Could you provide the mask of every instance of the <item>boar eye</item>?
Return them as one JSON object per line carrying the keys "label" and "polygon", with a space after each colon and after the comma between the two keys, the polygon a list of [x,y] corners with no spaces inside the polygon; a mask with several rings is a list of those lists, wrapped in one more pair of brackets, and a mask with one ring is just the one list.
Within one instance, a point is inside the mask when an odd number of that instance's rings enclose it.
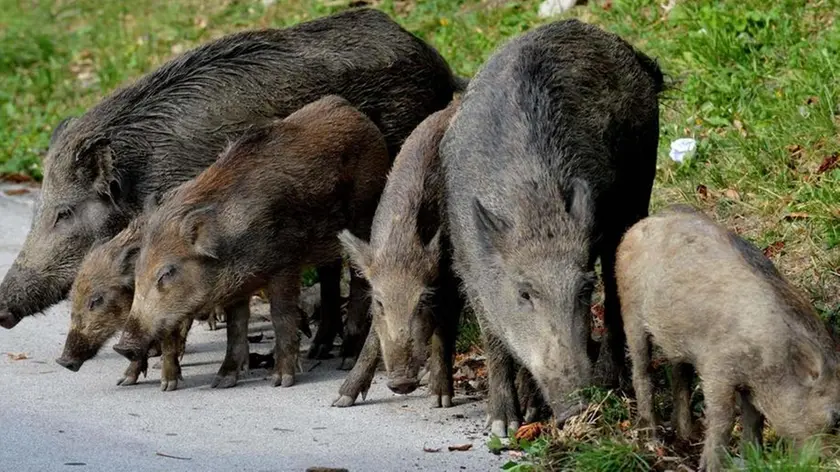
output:
{"label": "boar eye", "polygon": [[175,266],[168,266],[161,269],[157,282],[158,286],[162,286],[172,280],[176,272]]}
{"label": "boar eye", "polygon": [[89,311],[92,311],[100,307],[104,301],[104,298],[100,295],[96,295],[91,298],[89,302],[89,308],[88,306]]}
{"label": "boar eye", "polygon": [[70,219],[73,215],[72,209],[68,208],[64,208],[58,212],[56,216],[55,225],[57,225],[62,222]]}
{"label": "boar eye", "polygon": [[533,309],[533,297],[532,290],[527,287],[520,287],[518,290],[518,303],[522,308],[527,309]]}

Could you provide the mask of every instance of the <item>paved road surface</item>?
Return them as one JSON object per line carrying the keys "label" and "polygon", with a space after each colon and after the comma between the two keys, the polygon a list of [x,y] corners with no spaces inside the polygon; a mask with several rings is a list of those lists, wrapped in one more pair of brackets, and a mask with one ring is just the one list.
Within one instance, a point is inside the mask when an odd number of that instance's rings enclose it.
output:
{"label": "paved road surface", "polygon": [[[344,376],[331,360],[318,365],[306,360],[297,385],[287,390],[268,386],[266,370],[256,370],[232,390],[211,390],[208,386],[224,355],[224,329],[210,333],[204,324],[193,328],[182,366],[187,385],[175,392],[159,392],[159,370],[149,369],[149,377],[135,387],[117,387],[115,383],[127,363],[107,345],[96,358],[88,362],[75,374],[53,362],[60,354],[69,323],[67,303],[62,303],[41,316],[27,318],[12,330],[0,330],[0,471],[125,471],[130,470],[207,471],[303,471],[312,466],[347,468],[351,471],[499,471],[504,459],[488,453],[482,423],[484,403],[459,397],[453,409],[432,409],[424,391],[401,397],[390,394],[379,375],[366,401],[347,410],[329,407]],[[5,274],[24,240],[32,213],[32,194],[10,197],[0,192],[0,275]],[[448,452],[445,446],[472,443],[473,449],[467,452]],[[252,345],[252,351],[268,353],[273,341]],[[270,333],[270,325],[254,323],[251,330]],[[26,353],[29,359],[13,361],[6,353]],[[441,453],[424,452],[424,447],[443,449]]]}

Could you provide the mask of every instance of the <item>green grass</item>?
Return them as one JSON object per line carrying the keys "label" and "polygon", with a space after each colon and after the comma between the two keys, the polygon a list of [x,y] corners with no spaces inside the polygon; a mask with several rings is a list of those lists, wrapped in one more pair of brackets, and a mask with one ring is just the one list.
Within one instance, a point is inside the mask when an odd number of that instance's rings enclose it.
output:
{"label": "green grass", "polygon": [[[774,246],[773,260],[790,279],[807,291],[825,317],[835,320],[840,304],[840,167],[825,166],[840,149],[840,26],[837,0],[679,0],[670,12],[662,8],[663,0],[592,0],[589,6],[577,7],[564,16],[580,18],[619,34],[659,61],[673,86],[662,100],[660,152],[652,208],[682,201],[698,205],[760,247]],[[0,173],[24,173],[40,179],[42,158],[53,126],[64,116],[79,114],[120,85],[128,83],[183,50],[233,31],[250,28],[288,25],[340,10],[343,2],[287,0],[266,8],[260,1],[216,0],[103,2],[96,0],[0,0]],[[472,76],[497,45],[548,20],[537,19],[538,0],[437,0],[423,1],[387,0],[374,4],[438,48],[460,75]],[[608,436],[588,442],[562,457],[579,470],[618,470],[640,466],[649,454]],[[699,140],[698,154],[684,164],[673,163],[667,156],[670,141],[689,136]],[[458,346],[463,351],[478,340],[477,329],[465,329]],[[777,448],[760,454],[772,462]],[[758,465],[751,470],[781,470]]]}

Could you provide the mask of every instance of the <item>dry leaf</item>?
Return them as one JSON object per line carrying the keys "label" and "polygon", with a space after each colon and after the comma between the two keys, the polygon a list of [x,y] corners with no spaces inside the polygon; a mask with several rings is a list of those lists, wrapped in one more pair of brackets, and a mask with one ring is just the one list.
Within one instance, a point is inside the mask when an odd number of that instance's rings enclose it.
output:
{"label": "dry leaf", "polygon": [[619,428],[623,431],[626,431],[630,429],[631,424],[629,420],[624,420],[618,424]]}
{"label": "dry leaf", "polygon": [[785,246],[785,241],[777,241],[764,248],[763,252],[766,257],[771,258],[775,256],[781,252]]}
{"label": "dry leaf", "polygon": [[472,444],[467,443],[469,444],[466,444],[450,446],[448,448],[449,451],[467,451],[471,449],[472,448]]}
{"label": "dry leaf", "polygon": [[789,145],[786,147],[787,151],[791,154],[791,157],[799,157],[801,154],[803,150],[802,146],[797,144],[793,144],[795,145]]}
{"label": "dry leaf", "polygon": [[787,215],[783,218],[787,220],[804,219],[810,218],[810,214],[809,214],[805,212],[792,212]]}
{"label": "dry leaf", "polygon": [[515,450],[509,450],[508,453],[510,457],[515,458],[521,458],[525,456],[525,453],[521,451]]}
{"label": "dry leaf", "polygon": [[701,184],[697,186],[696,190],[701,200],[707,200],[709,196],[708,188],[705,185]]}
{"label": "dry leaf", "polygon": [[838,166],[838,160],[840,160],[840,153],[835,153],[831,155],[824,158],[817,171],[818,174],[821,174],[833,169]]}
{"label": "dry leaf", "polygon": [[441,451],[441,448],[434,448],[424,447],[423,450],[428,453],[436,453]]}
{"label": "dry leaf", "polygon": [[731,200],[735,201],[739,201],[741,200],[741,196],[740,195],[736,190],[732,189],[728,189],[723,192],[723,193],[725,197]]}
{"label": "dry leaf", "polygon": [[515,439],[519,440],[526,439],[524,440],[532,441],[541,435],[542,431],[542,425],[539,423],[530,423],[521,426],[517,431],[515,435]]}
{"label": "dry leaf", "polygon": [[28,359],[28,355],[25,353],[16,353],[8,352],[7,355],[10,359],[10,360],[15,361]]}
{"label": "dry leaf", "polygon": [[12,189],[6,190],[5,189],[4,194],[8,196],[17,196],[26,194],[30,192],[28,189],[22,188],[18,188],[20,189]]}
{"label": "dry leaf", "polygon": [[819,103],[819,97],[815,96],[811,96],[806,100],[806,104],[809,105]]}
{"label": "dry leaf", "polygon": [[24,174],[18,173],[5,173],[0,175],[0,180],[15,183],[24,183],[31,182],[34,180],[29,176]]}

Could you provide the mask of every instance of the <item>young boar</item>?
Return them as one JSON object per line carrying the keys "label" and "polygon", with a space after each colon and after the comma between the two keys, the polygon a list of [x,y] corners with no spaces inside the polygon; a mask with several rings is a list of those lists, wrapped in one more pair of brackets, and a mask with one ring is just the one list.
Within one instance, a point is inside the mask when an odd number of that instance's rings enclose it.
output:
{"label": "young boar", "polygon": [[451,271],[448,240],[442,224],[443,184],[438,153],[438,145],[459,103],[457,98],[445,109],[433,114],[421,123],[405,142],[391,169],[373,221],[370,243],[345,230],[339,236],[353,264],[369,282],[372,290],[371,312],[373,324],[361,356],[339,391],[340,397],[334,405],[343,407],[352,405],[360,393],[366,393],[373,378],[381,351],[389,377],[387,385],[394,393],[408,394],[419,386],[418,372],[428,358],[430,339],[432,344],[430,388],[438,407],[452,407],[453,383],[452,365],[458,322],[463,304],[460,300],[458,284]]}
{"label": "young boar", "polygon": [[674,422],[679,437],[688,438],[691,427],[690,393],[694,367],[702,380],[707,428],[700,469],[718,471],[733,428],[735,399],[738,395],[742,413],[744,441],[760,442],[764,416],[780,435],[801,439],[812,435],[836,430],[840,421],[840,365],[835,341],[804,294],[789,284],[760,250],[691,207],[675,206],[636,224],[625,235],[619,247],[616,272],[624,322],[632,364],[633,385],[636,392],[640,424],[655,426],[650,370],[650,342],[660,347],[673,366]]}
{"label": "young boar", "polygon": [[514,380],[519,364],[529,370],[560,423],[582,406],[567,395],[593,382],[592,360],[598,352],[590,346],[590,300],[595,280],[593,265],[600,256],[606,293],[606,322],[608,330],[598,361],[605,381],[615,383],[624,361],[624,340],[613,273],[615,250],[623,232],[647,213],[654,175],[658,137],[658,96],[664,80],[656,64],[617,36],[573,19],[547,24],[514,39],[497,51],[472,80],[441,144],[447,209],[455,266],[482,330],[487,355],[490,392],[487,416],[494,434],[505,436],[522,421]]}
{"label": "young boar", "polygon": [[[370,117],[383,132],[392,158],[411,131],[428,115],[445,107],[463,82],[455,78],[445,61],[433,48],[398,25],[384,13],[371,9],[354,9],[287,28],[240,32],[226,36],[180,55],[131,84],[114,92],[79,118],[64,120],[56,127],[44,164],[43,189],[25,245],[0,285],[0,326],[11,329],[24,317],[35,314],[62,300],[67,294],[84,256],[98,241],[112,238],[140,213],[147,196],[174,188],[199,174],[210,165],[229,143],[252,125],[284,117],[308,103],[330,94],[340,94]],[[331,347],[335,332],[318,336],[319,344]],[[359,345],[366,333],[351,333]]]}
{"label": "young boar", "polygon": [[[145,219],[141,216],[133,221],[113,239],[96,247],[85,257],[70,292],[71,308],[71,323],[62,355],[56,362],[74,372],[78,371],[85,362],[96,355],[104,343],[124,327],[129,315],[134,293],[134,269]],[[192,318],[187,318],[165,337],[158,348],[162,351],[161,389],[165,391],[176,390],[180,377],[180,360],[184,352],[186,337],[192,324]],[[141,374],[146,374],[148,365],[146,356],[133,360],[117,384],[123,386],[136,384]]]}
{"label": "young boar", "polygon": [[342,257],[337,233],[347,227],[366,238],[390,163],[386,143],[375,124],[341,97],[327,96],[272,124],[254,128],[229,147],[215,163],[193,180],[185,183],[152,214],[145,229],[136,269],[135,294],[127,326],[115,349],[130,359],[141,357],[151,341],[187,317],[218,305],[227,307],[228,352],[212,387],[232,387],[248,361],[247,316],[248,298],[256,289],[267,287],[276,339],[273,384],[287,387],[294,384],[298,357],[299,281],[303,267],[326,265]]}

